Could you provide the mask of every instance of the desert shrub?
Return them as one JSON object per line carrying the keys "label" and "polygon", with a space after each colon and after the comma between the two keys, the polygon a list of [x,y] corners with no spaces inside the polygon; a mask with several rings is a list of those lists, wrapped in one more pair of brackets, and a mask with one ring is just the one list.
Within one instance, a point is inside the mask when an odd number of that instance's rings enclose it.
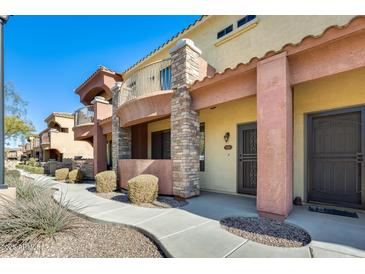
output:
{"label": "desert shrub", "polygon": [[17,200],[25,201],[28,202],[32,201],[41,195],[44,194],[47,188],[43,185],[37,185],[27,182],[23,181],[19,178],[11,180],[7,181],[6,181],[9,186],[16,187],[16,192]]}
{"label": "desert shrub", "polygon": [[79,183],[81,182],[83,178],[83,174],[81,170],[79,169],[75,169],[69,172],[67,182],[70,183]]}
{"label": "desert shrub", "polygon": [[55,179],[58,180],[66,180],[68,178],[69,172],[69,168],[60,168],[62,169],[57,169],[55,172]]}
{"label": "desert shrub", "polygon": [[63,207],[54,201],[49,193],[39,192],[34,184],[29,184],[30,189],[36,196],[30,201],[17,197],[17,202],[6,202],[0,214],[0,246],[13,245],[17,245],[25,243],[34,244],[43,238],[50,237],[54,237],[56,233],[66,232],[78,226],[76,217],[69,212],[67,202]]}
{"label": "desert shrub", "polygon": [[111,192],[115,190],[117,186],[116,181],[116,175],[114,171],[104,171],[99,173],[95,176],[96,186],[96,192]]}
{"label": "desert shrub", "polygon": [[42,167],[33,167],[32,169],[32,173],[39,174],[44,174],[44,168]]}
{"label": "desert shrub", "polygon": [[16,164],[15,167],[19,169],[23,169],[24,167],[24,165],[22,164]]}
{"label": "desert shrub", "polygon": [[131,202],[137,204],[146,203],[150,203],[156,200],[156,199],[158,195],[158,179],[156,176],[148,174],[142,174],[144,175],[140,175],[133,178],[128,181],[128,197]]}
{"label": "desert shrub", "polygon": [[12,170],[6,169],[5,172],[5,176],[12,177],[19,179],[21,175],[19,171],[17,170]]}
{"label": "desert shrub", "polygon": [[31,158],[27,161],[27,165],[32,166],[37,166],[37,162],[38,160],[37,159],[32,157],[33,158]]}

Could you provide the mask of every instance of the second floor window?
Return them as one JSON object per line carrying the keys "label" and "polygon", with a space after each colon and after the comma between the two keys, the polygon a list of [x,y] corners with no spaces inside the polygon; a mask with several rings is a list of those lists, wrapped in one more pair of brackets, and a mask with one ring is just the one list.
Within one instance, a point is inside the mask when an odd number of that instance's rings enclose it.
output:
{"label": "second floor window", "polygon": [[217,33],[217,39],[218,39],[224,36],[233,31],[233,25],[231,25],[222,30]]}
{"label": "second floor window", "polygon": [[170,90],[171,88],[171,66],[168,66],[160,71],[160,80],[161,90]]}
{"label": "second floor window", "polygon": [[244,17],[237,21],[237,27],[240,27],[255,19],[256,17],[256,15],[248,15]]}

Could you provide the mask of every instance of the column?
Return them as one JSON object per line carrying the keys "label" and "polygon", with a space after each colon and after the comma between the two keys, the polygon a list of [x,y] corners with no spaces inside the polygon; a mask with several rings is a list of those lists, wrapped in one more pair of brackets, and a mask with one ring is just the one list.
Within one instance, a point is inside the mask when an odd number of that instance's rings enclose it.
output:
{"label": "column", "polygon": [[118,179],[119,177],[118,164],[118,160],[123,159],[131,159],[131,128],[121,128],[119,118],[117,112],[119,105],[119,96],[122,91],[123,86],[121,82],[117,82],[112,89],[112,105],[113,103],[112,112],[112,157],[113,169],[116,173]]}
{"label": "column", "polygon": [[174,90],[171,101],[171,156],[173,168],[173,191],[174,195],[184,198],[188,198],[194,196],[199,195],[200,191],[199,182],[199,118],[198,114],[192,107],[192,98],[188,90],[188,85],[194,82],[199,76],[199,60],[201,52],[190,39],[181,39],[174,48],[170,50],[171,59],[172,81],[172,89]]}
{"label": "column", "polygon": [[286,52],[284,52],[259,62],[257,68],[257,140],[258,144],[257,197],[257,209],[260,215],[274,218],[283,219],[289,214],[292,209],[292,121],[292,94],[290,82],[288,62]]}

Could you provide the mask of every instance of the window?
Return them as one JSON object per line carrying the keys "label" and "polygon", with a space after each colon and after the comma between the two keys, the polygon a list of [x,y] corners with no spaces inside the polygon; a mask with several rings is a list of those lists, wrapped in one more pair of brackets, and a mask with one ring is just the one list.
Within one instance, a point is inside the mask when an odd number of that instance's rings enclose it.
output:
{"label": "window", "polygon": [[233,31],[233,25],[231,25],[222,30],[217,33],[217,39],[219,39],[224,36]]}
{"label": "window", "polygon": [[205,123],[201,123],[200,126],[200,171],[205,171]]}
{"label": "window", "polygon": [[248,15],[246,16],[241,19],[237,21],[237,28],[241,27],[242,26],[255,19],[256,17],[256,15]]}
{"label": "window", "polygon": [[69,132],[68,128],[60,128],[60,132],[68,133]]}
{"label": "window", "polygon": [[170,130],[164,130],[162,131],[152,132],[152,159],[170,159],[171,155],[170,151],[171,149],[171,145]]}
{"label": "window", "polygon": [[171,66],[168,66],[160,71],[160,80],[161,90],[170,90],[171,88]]}

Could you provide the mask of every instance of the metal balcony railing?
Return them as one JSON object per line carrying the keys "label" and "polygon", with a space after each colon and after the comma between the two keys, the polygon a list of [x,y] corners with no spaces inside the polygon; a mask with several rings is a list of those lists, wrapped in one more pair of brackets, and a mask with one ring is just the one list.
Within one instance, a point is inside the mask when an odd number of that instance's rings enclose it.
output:
{"label": "metal balcony railing", "polygon": [[31,143],[27,143],[25,146],[26,151],[30,151],[32,148]]}
{"label": "metal balcony railing", "polygon": [[156,91],[165,90],[171,90],[171,59],[165,59],[148,65],[138,70],[126,78],[120,93],[118,105],[119,106],[129,101]]}
{"label": "metal balcony railing", "polygon": [[77,126],[89,123],[93,123],[94,121],[94,108],[91,104],[90,106],[83,107],[77,110],[74,114],[74,125]]}
{"label": "metal balcony railing", "polygon": [[33,147],[36,148],[40,147],[40,140],[41,139],[37,138],[33,140]]}
{"label": "metal balcony railing", "polygon": [[41,137],[41,144],[49,144],[50,142],[49,132],[46,132],[42,134]]}

